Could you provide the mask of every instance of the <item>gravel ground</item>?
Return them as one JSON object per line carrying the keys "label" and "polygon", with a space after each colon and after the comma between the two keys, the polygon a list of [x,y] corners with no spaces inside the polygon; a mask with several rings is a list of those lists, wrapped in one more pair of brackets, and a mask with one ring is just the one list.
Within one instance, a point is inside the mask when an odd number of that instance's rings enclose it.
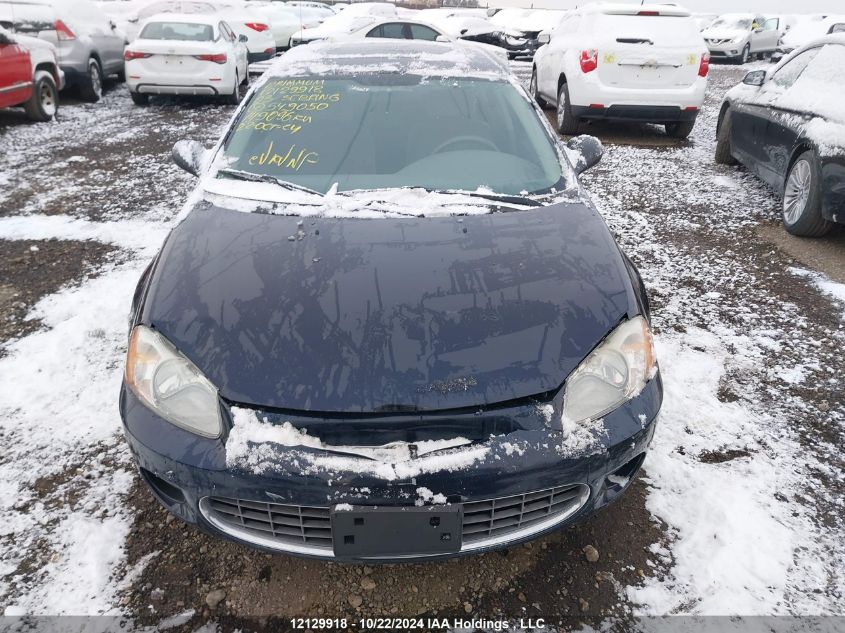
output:
{"label": "gravel ground", "polygon": [[[8,422],[0,431],[0,480],[0,510],[15,515],[0,532],[0,607],[11,613],[122,613],[145,625],[170,617],[187,631],[210,619],[230,630],[240,627],[278,630],[278,618],[294,616],[370,616],[401,615],[626,618],[635,613],[843,613],[844,474],[843,310],[796,268],[825,272],[833,279],[845,269],[845,238],[840,230],[819,246],[782,237],[776,197],[743,169],[716,166],[712,160],[716,111],[725,91],[743,76],[741,67],[714,67],[706,108],[689,143],[672,141],[655,126],[590,126],[607,144],[606,157],[583,181],[625,250],[642,270],[652,300],[661,361],[667,381],[667,400],[654,448],[631,492],[598,516],[533,543],[502,552],[439,563],[374,566],[332,564],[264,554],[208,536],[174,519],[157,506],[135,475],[119,432],[115,401],[125,320],[130,282],[143,269],[193,182],[169,161],[170,146],[183,137],[211,144],[233,109],[203,102],[156,101],[148,108],[133,107],[124,86],[111,87],[102,104],[65,104],[55,125],[29,125],[15,112],[0,111],[0,145],[15,149],[0,156],[0,246],[4,263],[0,292],[0,353],[19,366],[27,340],[56,326],[38,299],[114,279],[118,294],[91,291],[84,300],[103,303],[102,322],[89,325],[109,343],[99,377],[108,401],[96,412],[103,422],[57,446],[44,438],[33,450],[15,427],[35,416],[4,391],[0,406]],[[749,578],[729,566],[713,570],[705,564],[713,545],[698,543],[691,517],[714,493],[705,487],[723,477],[748,482],[724,494],[725,517],[714,511],[714,557],[737,558],[778,529],[805,530],[809,540],[774,544],[769,554],[786,574]],[[63,525],[78,517],[120,521],[119,557],[78,573],[73,555],[63,556]],[[65,601],[54,598],[61,589],[99,574],[84,591]],[[720,359],[718,376],[682,379],[714,358]],[[729,513],[742,501],[748,506],[746,524]],[[519,63],[515,72],[526,82],[531,68]],[[723,544],[719,522],[732,536]]]}

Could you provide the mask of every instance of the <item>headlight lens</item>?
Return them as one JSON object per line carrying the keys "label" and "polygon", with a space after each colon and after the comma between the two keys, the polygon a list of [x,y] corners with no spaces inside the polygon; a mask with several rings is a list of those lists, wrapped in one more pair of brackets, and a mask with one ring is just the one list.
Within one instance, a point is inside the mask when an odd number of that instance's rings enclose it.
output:
{"label": "headlight lens", "polygon": [[222,428],[217,392],[215,388],[190,361],[180,353],[160,334],[144,326],[138,326],[132,331],[127,358],[125,378],[127,383],[133,391],[145,404],[162,417],[175,425],[205,437],[214,438],[220,435]]}
{"label": "headlight lens", "polygon": [[639,316],[620,324],[578,367],[565,382],[563,420],[564,429],[571,429],[573,424],[597,418],[615,409],[641,392],[645,385],[655,374],[657,367],[651,331],[645,318]]}

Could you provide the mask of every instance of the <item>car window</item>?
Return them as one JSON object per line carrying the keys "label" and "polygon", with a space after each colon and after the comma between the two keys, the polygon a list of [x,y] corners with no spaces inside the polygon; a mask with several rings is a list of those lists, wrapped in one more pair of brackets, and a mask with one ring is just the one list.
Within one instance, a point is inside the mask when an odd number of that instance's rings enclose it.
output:
{"label": "car window", "polygon": [[339,190],[408,187],[473,190],[483,186],[499,193],[544,192],[561,185],[562,171],[556,147],[529,101],[509,82],[458,78],[440,79],[407,74],[403,75],[364,75],[354,78],[332,79],[272,79],[259,89],[238,117],[224,147],[225,161],[233,168],[278,177],[324,193],[336,183]]}
{"label": "car window", "polygon": [[411,24],[410,27],[412,39],[418,40],[435,41],[441,34],[428,26],[417,24]]}
{"label": "car window", "polygon": [[791,87],[806,68],[819,52],[821,48],[813,48],[799,54],[788,62],[777,71],[775,73],[772,78],[772,82],[777,86],[784,88]]}
{"label": "car window", "polygon": [[829,44],[815,49],[816,53],[812,58],[779,105],[800,111],[805,111],[838,122],[845,122],[845,113],[842,106],[842,87],[845,83],[845,45]]}
{"label": "car window", "polygon": [[367,37],[376,37],[396,39],[410,39],[410,31],[407,24],[399,23],[389,23],[381,25],[372,31]]}
{"label": "car window", "polygon": [[234,32],[226,22],[220,22],[220,28],[224,35],[228,41],[233,42],[238,39]]}
{"label": "car window", "polygon": [[845,32],[845,23],[836,23],[831,26],[828,32],[828,34],[840,33]]}
{"label": "car window", "polygon": [[139,36],[139,39],[184,41],[213,41],[214,37],[213,26],[205,24],[197,24],[177,22],[150,22],[144,26]]}
{"label": "car window", "polygon": [[779,18],[772,18],[767,20],[763,24],[763,30],[768,31],[773,31],[778,29],[779,25]]}
{"label": "car window", "polygon": [[55,30],[55,15],[51,7],[44,5],[9,3],[0,2],[0,25],[16,33],[37,35],[41,31]]}

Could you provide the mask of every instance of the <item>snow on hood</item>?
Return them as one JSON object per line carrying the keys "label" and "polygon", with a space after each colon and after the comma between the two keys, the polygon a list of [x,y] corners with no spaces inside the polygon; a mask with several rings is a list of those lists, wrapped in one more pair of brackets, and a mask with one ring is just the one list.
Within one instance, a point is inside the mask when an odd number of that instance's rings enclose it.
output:
{"label": "snow on hood", "polygon": [[[239,467],[257,473],[265,472],[276,467],[280,460],[292,465],[304,474],[324,472],[352,472],[389,481],[412,478],[426,473],[455,471],[467,468],[486,457],[491,448],[485,445],[466,446],[471,442],[464,438],[416,442],[418,458],[412,458],[409,445],[402,441],[379,447],[330,446],[287,422],[280,426],[271,424],[266,419],[260,420],[253,410],[232,407],[233,425],[226,444],[226,459],[228,467]],[[319,449],[317,451],[294,450],[297,448]]]}

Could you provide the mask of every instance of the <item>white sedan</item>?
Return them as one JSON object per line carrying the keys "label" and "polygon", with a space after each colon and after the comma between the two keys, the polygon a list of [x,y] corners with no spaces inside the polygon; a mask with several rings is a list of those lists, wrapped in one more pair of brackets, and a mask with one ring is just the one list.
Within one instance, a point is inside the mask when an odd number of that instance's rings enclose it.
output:
{"label": "white sedan", "polygon": [[248,82],[247,50],[243,41],[220,16],[192,14],[162,14],[151,18],[142,25],[138,38],[124,50],[126,82],[133,100],[137,105],[146,105],[150,95],[204,95],[225,97],[228,103],[236,104],[241,100],[242,89]]}
{"label": "white sedan", "polygon": [[375,20],[349,33],[332,36],[332,40],[347,39],[380,38],[395,39],[438,41],[443,42],[449,41],[457,45],[473,47],[483,50],[506,68],[509,69],[507,53],[504,49],[492,45],[471,41],[462,40],[460,37],[437,26],[415,20],[391,18]]}
{"label": "white sedan", "polygon": [[[243,35],[247,38],[246,44],[250,62],[266,60],[274,56],[277,45],[268,19],[240,0],[153,0],[142,0],[140,7],[130,21],[142,23],[156,15],[164,13],[173,13],[209,16],[214,13],[218,13],[218,19],[224,20],[238,36]],[[132,42],[136,34],[129,32],[127,41]]]}

